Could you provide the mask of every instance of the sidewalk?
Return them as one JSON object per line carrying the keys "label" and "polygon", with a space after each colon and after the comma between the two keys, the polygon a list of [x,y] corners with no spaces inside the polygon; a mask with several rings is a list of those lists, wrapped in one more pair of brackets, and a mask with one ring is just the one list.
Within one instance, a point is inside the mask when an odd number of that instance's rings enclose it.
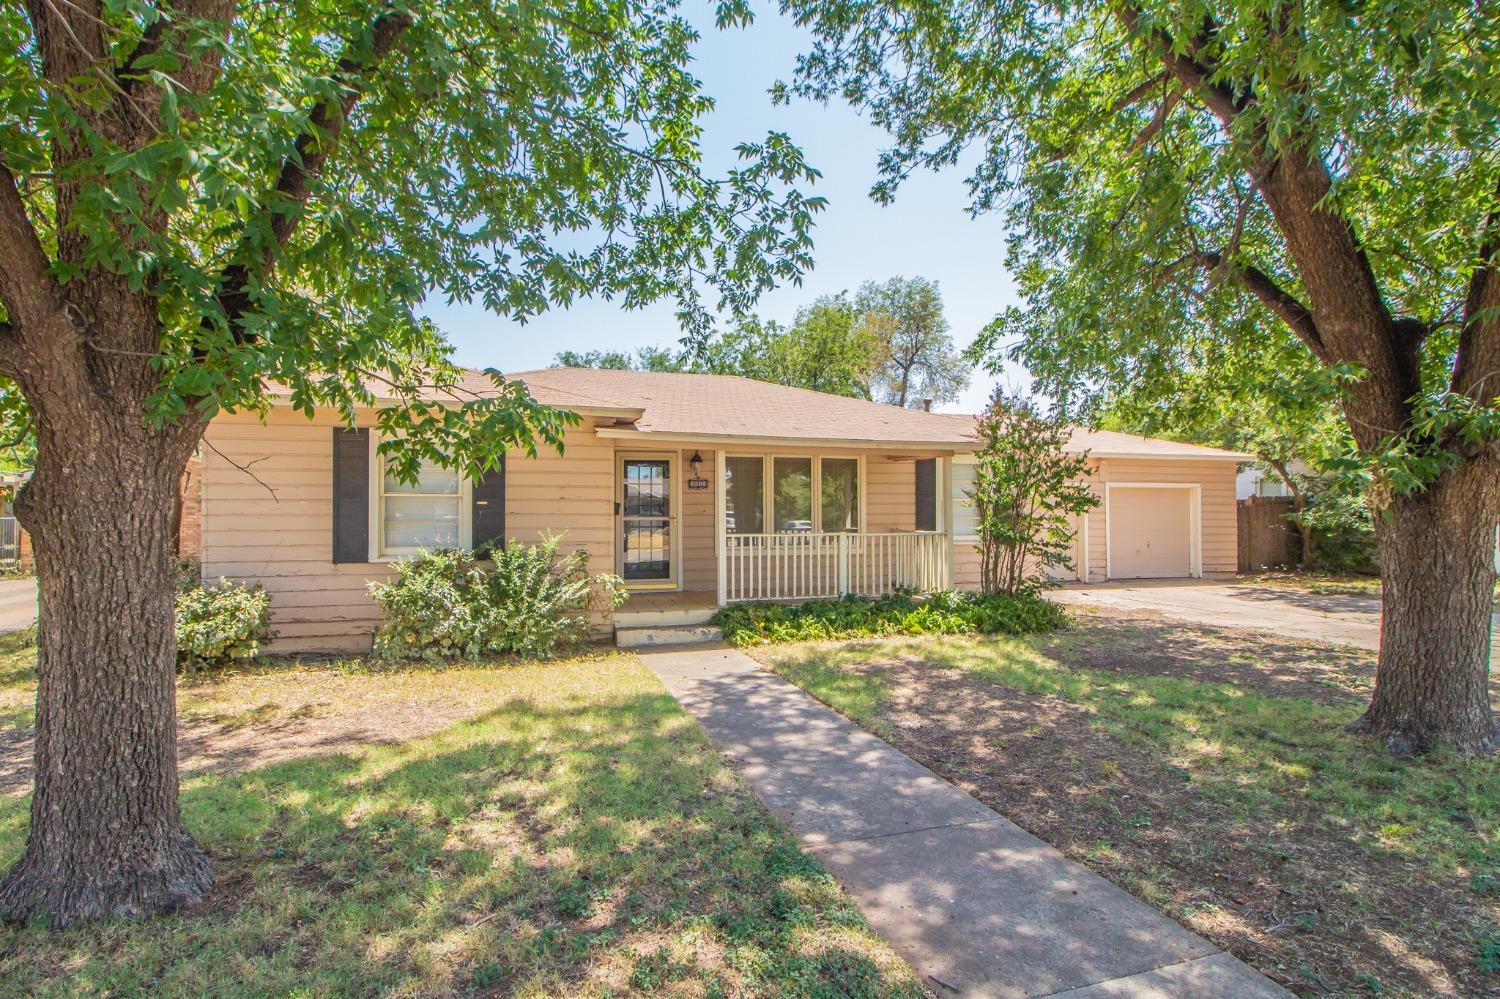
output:
{"label": "sidewalk", "polygon": [[1081,867],[947,782],[735,650],[694,649],[641,656],[768,807],[788,823],[808,851],[848,890],[867,917],[939,995],[1015,999],[1065,995],[1071,999],[1198,997],[1202,999],[1284,999],[1291,994],[1144,903]]}

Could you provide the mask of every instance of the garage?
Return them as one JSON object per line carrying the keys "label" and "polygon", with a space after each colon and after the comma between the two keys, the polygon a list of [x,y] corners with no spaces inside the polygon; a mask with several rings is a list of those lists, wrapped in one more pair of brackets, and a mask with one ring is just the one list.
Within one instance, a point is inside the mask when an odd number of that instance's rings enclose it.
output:
{"label": "garage", "polygon": [[1112,483],[1107,486],[1108,576],[1113,579],[1187,577],[1197,575],[1198,521],[1198,489],[1190,485],[1140,485]]}

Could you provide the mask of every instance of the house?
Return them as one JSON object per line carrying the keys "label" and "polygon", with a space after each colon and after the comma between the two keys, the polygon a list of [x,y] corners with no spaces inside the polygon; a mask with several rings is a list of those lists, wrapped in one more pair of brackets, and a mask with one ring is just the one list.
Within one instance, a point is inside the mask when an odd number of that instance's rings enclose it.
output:
{"label": "house", "polygon": [[[1291,496],[1291,492],[1284,481],[1277,474],[1258,465],[1246,465],[1238,474],[1236,481],[1236,494],[1238,500],[1246,500],[1252,497],[1273,498],[1282,498]],[[1287,467],[1292,476],[1309,476],[1314,471],[1311,465],[1301,461],[1292,461]]]}
{"label": "house", "polygon": [[[590,553],[595,570],[623,576],[633,596],[613,617],[616,627],[699,624],[724,603],[752,600],[794,600],[978,585],[974,512],[964,499],[974,471],[974,418],[917,411],[730,376],[559,368],[515,374],[539,401],[578,413],[583,423],[567,432],[563,453],[509,454],[503,470],[474,483],[434,466],[412,487],[382,475],[373,411],[360,413],[352,430],[332,410],[308,416],[276,404],[264,420],[250,413],[219,415],[208,428],[200,480],[203,577],[260,582],[271,592],[277,651],[365,651],[379,619],[366,584],[389,574],[391,561],[426,547],[476,545],[493,537],[534,541],[545,533],[566,532],[567,544]],[[1121,434],[1077,430],[1068,447],[1090,453],[1093,485],[1103,502],[1079,524],[1076,580],[1233,574],[1237,568],[1235,474],[1243,454]],[[491,392],[489,379],[473,372],[459,391]]]}

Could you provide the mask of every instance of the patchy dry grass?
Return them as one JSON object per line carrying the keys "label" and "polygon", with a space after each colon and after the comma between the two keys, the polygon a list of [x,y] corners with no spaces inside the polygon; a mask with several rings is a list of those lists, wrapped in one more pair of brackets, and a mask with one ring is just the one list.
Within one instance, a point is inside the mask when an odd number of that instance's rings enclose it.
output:
{"label": "patchy dry grass", "polygon": [[[136,924],[118,923],[58,932],[35,927],[0,927],[0,995],[475,995],[560,996],[677,995],[914,996],[926,993],[836,886],[725,768],[696,727],[634,657],[618,656],[540,665],[352,675],[345,669],[297,667],[216,679],[181,690],[187,755],[200,754],[182,785],[185,819],[216,860],[217,890],[203,909]],[[32,683],[25,650],[0,650],[0,711],[11,734],[28,726]],[[23,845],[27,798],[0,796],[0,866],[12,861]]]}
{"label": "patchy dry grass", "polygon": [[1359,713],[1373,666],[1373,654],[1160,621],[1121,620],[1088,613],[1070,632],[1032,639],[916,639],[764,649],[755,653],[780,673],[1053,844],[1303,995],[1480,995],[1500,991],[1500,761],[1443,754],[1398,761],[1341,729]]}
{"label": "patchy dry grass", "polygon": [[1305,592],[1322,595],[1358,595],[1379,597],[1381,593],[1381,579],[1377,576],[1361,574],[1304,572],[1269,572],[1243,576],[1238,580],[1248,585],[1260,585],[1299,590]]}

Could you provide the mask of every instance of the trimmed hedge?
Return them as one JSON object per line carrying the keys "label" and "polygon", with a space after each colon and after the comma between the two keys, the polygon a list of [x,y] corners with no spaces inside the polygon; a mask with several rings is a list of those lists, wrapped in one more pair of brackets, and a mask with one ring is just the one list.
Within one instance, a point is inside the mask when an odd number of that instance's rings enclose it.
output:
{"label": "trimmed hedge", "polygon": [[740,646],[780,642],[940,634],[999,634],[1018,635],[1058,630],[1069,622],[1067,613],[1060,605],[1036,595],[983,594],[945,591],[922,598],[897,594],[876,599],[856,596],[798,604],[763,603],[739,604],[721,609],[713,619],[729,642]]}

